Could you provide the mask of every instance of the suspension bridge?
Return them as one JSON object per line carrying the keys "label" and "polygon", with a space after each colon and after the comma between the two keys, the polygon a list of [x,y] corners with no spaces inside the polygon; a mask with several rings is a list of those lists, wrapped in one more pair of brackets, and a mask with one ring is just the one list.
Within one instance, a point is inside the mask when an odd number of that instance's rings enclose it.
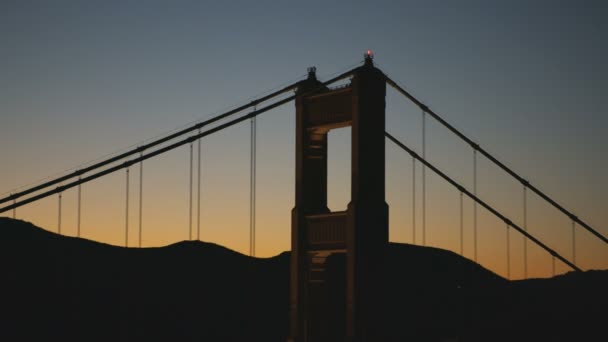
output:
{"label": "suspension bridge", "polygon": [[[143,205],[145,191],[144,162],[180,148],[188,148],[188,240],[201,240],[201,152],[204,138],[241,123],[250,122],[249,254],[256,256],[257,140],[256,117],[295,100],[296,106],[296,203],[292,216],[291,337],[297,341],[303,330],[314,335],[319,323],[310,317],[313,311],[319,314],[325,307],[317,302],[324,296],[315,294],[314,285],[302,293],[303,284],[312,280],[323,266],[306,258],[312,255],[318,257],[321,252],[345,252],[348,257],[348,286],[359,289],[348,295],[347,308],[348,336],[361,335],[361,310],[354,310],[355,304],[370,310],[369,294],[375,286],[366,282],[364,275],[370,274],[375,255],[388,241],[388,207],[384,201],[384,145],[389,142],[411,158],[412,172],[412,209],[398,208],[411,211],[412,244],[427,245],[427,173],[433,173],[459,192],[459,219],[455,225],[459,230],[460,255],[464,253],[464,201],[467,197],[473,204],[473,259],[478,262],[478,212],[485,210],[504,223],[506,237],[504,251],[506,255],[508,279],[511,271],[511,235],[517,234],[521,237],[524,265],[524,278],[527,277],[528,245],[536,245],[550,256],[553,275],[558,261],[575,272],[584,270],[576,261],[576,238],[578,230],[585,230],[606,247],[608,240],[599,230],[575,214],[463,133],[375,66],[372,53],[367,51],[363,64],[323,82],[317,80],[315,68],[310,68],[306,78],[214,117],[106,159],[13,193],[0,199],[0,213],[17,219],[19,208],[53,196],[57,198],[57,233],[62,234],[63,198],[68,190],[76,190],[77,236],[81,236],[82,197],[88,183],[118,172],[124,172],[124,245],[142,247],[142,237],[145,233]],[[352,126],[352,204],[347,211],[331,212],[327,207],[327,133],[330,129]],[[427,156],[427,120],[434,120],[470,147],[473,158],[473,187],[467,187],[430,162]],[[478,158],[485,158],[519,183],[522,190],[522,223],[492,205],[489,200],[478,195]],[[529,194],[538,196],[571,222],[571,255],[560,253],[542,238],[535,235],[527,224]],[[392,127],[386,131],[384,115],[386,85],[420,109],[421,121],[422,150],[418,152],[404,141],[397,139]],[[131,184],[135,179],[138,183],[137,227],[130,226]],[[134,228],[137,232],[137,242],[128,241]],[[370,234],[369,225],[381,226]],[[421,183],[421,194],[416,193],[417,183]],[[308,312],[303,311],[304,303],[309,303]],[[416,175],[417,165],[421,168],[421,175]]]}

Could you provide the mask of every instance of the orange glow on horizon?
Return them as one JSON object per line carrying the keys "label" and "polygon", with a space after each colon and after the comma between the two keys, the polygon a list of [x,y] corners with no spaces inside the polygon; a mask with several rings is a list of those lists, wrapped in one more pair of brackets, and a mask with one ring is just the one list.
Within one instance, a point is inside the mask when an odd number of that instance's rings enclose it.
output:
{"label": "orange glow on horizon", "polygon": [[[200,238],[204,241],[215,243],[245,254],[249,251],[249,153],[248,149],[250,129],[249,125],[237,125],[203,139],[203,158]],[[294,122],[293,107],[286,107],[258,117],[256,248],[258,257],[271,257],[290,249],[291,216],[294,200]],[[142,246],[147,247],[163,246],[188,239],[189,149],[182,148],[146,161],[144,174],[143,233]],[[125,238],[125,173],[118,172],[82,185],[82,237],[123,247]],[[387,142],[386,149],[386,200],[389,205],[390,241],[412,243],[412,159]],[[460,253],[459,216],[459,192],[427,170],[427,206],[426,229],[427,245]],[[349,129],[333,131],[329,136],[328,205],[333,210],[344,210],[350,198],[350,177],[344,177],[350,170],[350,150]],[[570,223],[568,219],[531,196],[528,223],[529,231],[567,258],[571,258]],[[521,223],[521,186],[479,162],[479,196],[488,200],[514,222]],[[479,263],[502,276],[507,276],[505,223],[479,208]],[[469,153],[468,146],[456,144],[434,133],[434,140],[429,142],[430,150],[442,148],[440,153],[433,151],[431,162],[470,189],[470,166],[453,156]],[[581,229],[577,229],[577,264],[584,269],[608,269],[608,252],[603,244]],[[17,218],[26,220],[50,231],[57,231],[57,197],[53,196],[17,209]],[[77,189],[73,188],[62,193],[62,234],[76,236]],[[138,167],[134,166],[130,181],[129,247],[138,246]],[[549,277],[552,272],[552,260],[550,255],[529,243],[528,277]],[[512,229],[510,233],[511,279],[523,278],[523,238]],[[396,127],[419,127],[402,122],[404,108],[397,108],[389,92],[387,99],[387,125],[389,131],[399,132]],[[472,201],[464,198],[464,257],[472,259]],[[403,130],[401,139],[406,143],[418,141],[417,132]],[[416,213],[418,244],[421,236],[421,207],[418,203]],[[603,201],[587,199],[582,209],[592,208]],[[417,200],[420,201],[420,162],[417,166]],[[556,261],[556,274],[569,271],[562,263]],[[14,186],[5,179],[0,179],[4,189]],[[29,181],[23,176],[19,181],[25,184]],[[33,169],[43,174],[47,171]]]}

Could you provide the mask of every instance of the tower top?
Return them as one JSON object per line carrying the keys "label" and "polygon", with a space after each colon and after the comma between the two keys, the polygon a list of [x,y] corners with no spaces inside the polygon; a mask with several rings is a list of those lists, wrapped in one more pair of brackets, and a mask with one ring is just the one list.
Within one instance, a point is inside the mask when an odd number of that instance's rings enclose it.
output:
{"label": "tower top", "polygon": [[316,80],[316,67],[314,66],[307,68],[308,74],[308,79]]}
{"label": "tower top", "polygon": [[365,51],[364,58],[364,64],[368,66],[373,66],[373,60],[374,56],[373,52],[369,49]]}

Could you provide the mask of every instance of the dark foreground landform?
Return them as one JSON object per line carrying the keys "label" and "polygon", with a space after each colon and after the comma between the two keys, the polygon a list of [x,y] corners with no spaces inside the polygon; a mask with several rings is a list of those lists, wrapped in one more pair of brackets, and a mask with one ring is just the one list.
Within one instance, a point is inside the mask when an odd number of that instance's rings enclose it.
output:
{"label": "dark foreground landform", "polygon": [[[289,252],[265,259],[252,258],[211,243],[183,242],[160,248],[125,248],[54,234],[22,221],[0,217],[0,341],[269,341],[286,342],[288,326]],[[608,271],[573,272],[552,278],[510,282],[466,259],[446,250],[402,244],[390,244],[383,270],[383,291],[377,298],[383,309],[376,313],[383,323],[384,341],[596,341],[605,339],[608,302]]]}

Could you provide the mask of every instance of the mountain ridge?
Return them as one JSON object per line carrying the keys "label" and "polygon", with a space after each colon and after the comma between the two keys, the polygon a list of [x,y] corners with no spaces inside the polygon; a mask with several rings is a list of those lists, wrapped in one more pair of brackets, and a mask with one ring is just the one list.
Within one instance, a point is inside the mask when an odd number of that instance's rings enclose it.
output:
{"label": "mountain ridge", "polygon": [[[253,258],[216,244],[196,241],[182,241],[162,247],[142,248],[125,248],[80,238],[60,236],[24,221],[0,218],[0,257],[3,276],[0,295],[3,305],[0,311],[6,324],[0,331],[0,340],[60,339],[65,340],[124,340],[233,341],[237,340],[286,341],[288,323],[289,251],[269,258]],[[449,339],[480,341],[489,339],[525,341],[532,337],[556,340],[596,331],[608,301],[602,293],[608,284],[608,271],[572,272],[552,278],[509,281],[452,252],[436,248],[392,243],[387,249],[387,262],[381,266],[385,292],[377,297],[382,304],[387,340],[439,341]]]}

